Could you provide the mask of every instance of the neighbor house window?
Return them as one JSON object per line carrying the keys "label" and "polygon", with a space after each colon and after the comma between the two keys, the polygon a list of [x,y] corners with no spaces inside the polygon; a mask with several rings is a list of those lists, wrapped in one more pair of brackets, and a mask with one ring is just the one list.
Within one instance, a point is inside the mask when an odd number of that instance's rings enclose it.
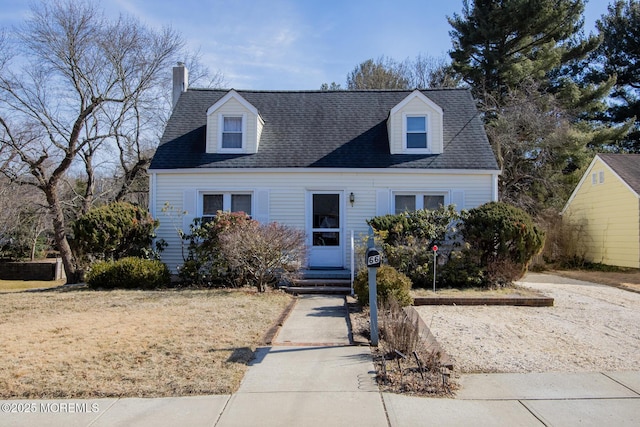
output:
{"label": "neighbor house window", "polygon": [[605,180],[605,175],[604,171],[600,171],[596,172],[592,172],[592,185],[604,184]]}
{"label": "neighbor house window", "polygon": [[407,115],[405,118],[406,133],[405,138],[406,149],[427,149],[427,117],[423,115]]}
{"label": "neighbor house window", "polygon": [[243,116],[224,116],[223,119],[222,140],[221,145],[222,149],[242,149],[243,135]]}
{"label": "neighbor house window", "polygon": [[220,193],[216,194],[202,194],[202,216],[206,222],[212,219],[216,216],[218,211],[243,212],[250,216],[252,215],[252,195],[249,193]]}
{"label": "neighbor house window", "polygon": [[394,202],[395,206],[394,210],[396,214],[424,209],[433,210],[445,205],[445,196],[436,194],[396,194],[394,197]]}

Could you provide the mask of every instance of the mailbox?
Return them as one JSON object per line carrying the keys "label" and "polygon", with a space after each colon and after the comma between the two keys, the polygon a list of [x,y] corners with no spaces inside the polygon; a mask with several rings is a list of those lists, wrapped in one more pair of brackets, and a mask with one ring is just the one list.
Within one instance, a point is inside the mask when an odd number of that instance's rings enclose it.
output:
{"label": "mailbox", "polygon": [[366,253],[366,266],[376,268],[380,267],[381,263],[381,256],[379,252],[379,251],[374,248],[369,248]]}

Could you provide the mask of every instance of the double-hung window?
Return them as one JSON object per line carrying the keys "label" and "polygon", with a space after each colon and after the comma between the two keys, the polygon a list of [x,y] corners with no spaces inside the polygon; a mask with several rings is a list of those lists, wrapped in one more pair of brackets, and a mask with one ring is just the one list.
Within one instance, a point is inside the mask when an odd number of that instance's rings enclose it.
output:
{"label": "double-hung window", "polygon": [[222,121],[222,134],[221,149],[228,149],[239,150],[243,148],[243,116],[223,116]]}
{"label": "double-hung window", "polygon": [[425,193],[415,194],[404,193],[402,194],[395,194],[394,199],[394,210],[396,214],[424,209],[435,210],[445,205],[445,196],[441,194],[423,194]]}
{"label": "double-hung window", "polygon": [[252,215],[252,197],[251,193],[232,193],[227,192],[223,193],[206,193],[202,195],[202,216],[205,222],[212,219],[216,216],[218,211],[243,212],[250,216]]}
{"label": "double-hung window", "polygon": [[405,118],[405,148],[408,150],[425,150],[428,148],[427,129],[427,116],[423,115],[406,115]]}

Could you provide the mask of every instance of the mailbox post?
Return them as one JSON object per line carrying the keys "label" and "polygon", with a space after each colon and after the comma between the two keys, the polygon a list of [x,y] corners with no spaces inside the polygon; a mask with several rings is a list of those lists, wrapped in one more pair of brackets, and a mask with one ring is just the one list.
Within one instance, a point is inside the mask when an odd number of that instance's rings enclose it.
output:
{"label": "mailbox post", "polygon": [[436,279],[437,255],[438,247],[439,246],[435,245],[432,247],[433,253],[433,291],[435,294],[436,290]]}
{"label": "mailbox post", "polygon": [[370,313],[370,325],[371,345],[378,347],[378,324],[377,301],[377,285],[376,278],[377,270],[380,266],[381,262],[381,257],[379,251],[372,246],[373,243],[371,238],[369,244],[371,245],[366,252],[366,262],[368,270],[369,299]]}

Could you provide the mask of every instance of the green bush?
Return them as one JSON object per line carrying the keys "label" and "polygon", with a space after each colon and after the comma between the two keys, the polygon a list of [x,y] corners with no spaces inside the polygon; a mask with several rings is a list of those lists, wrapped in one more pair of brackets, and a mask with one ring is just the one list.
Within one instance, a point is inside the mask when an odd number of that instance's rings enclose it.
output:
{"label": "green bush", "polygon": [[127,257],[113,261],[99,261],[92,265],[85,279],[90,288],[113,289],[117,288],[126,289],[153,289],[170,285],[170,272],[166,265],[157,260],[152,260],[133,257]]}
{"label": "green bush", "polygon": [[[411,280],[407,276],[388,265],[383,265],[377,269],[376,277],[377,295],[379,304],[384,304],[391,298],[395,299],[400,306],[407,306],[413,304],[413,299],[410,294],[411,284]],[[369,305],[368,269],[364,269],[359,271],[354,280],[354,290],[359,300],[362,305]]]}
{"label": "green bush", "polygon": [[386,215],[372,218],[368,222],[381,236],[385,244],[395,245],[403,241],[408,237],[412,237],[423,241],[427,243],[430,248],[433,244],[440,245],[446,242],[451,234],[456,232],[456,227],[457,223],[464,215],[464,213],[458,213],[453,205],[447,206],[442,206],[434,210],[420,210],[391,215]]}
{"label": "green bush", "polygon": [[486,286],[499,286],[509,284],[523,276],[533,256],[539,253],[544,244],[544,231],[540,230],[533,222],[532,218],[523,210],[503,202],[490,202],[470,210],[461,231],[467,247],[466,252],[467,259],[475,258],[484,271],[483,279]]}
{"label": "green bush", "polygon": [[74,236],[72,242],[75,251],[82,255],[88,255],[100,259],[118,259],[130,256],[149,257],[151,250],[151,244],[158,224],[145,209],[126,202],[115,202],[110,204],[94,208],[76,220],[72,225]]}
{"label": "green bush", "polygon": [[478,287],[486,286],[485,272],[473,252],[468,250],[457,251],[453,252],[446,264],[438,267],[437,274],[437,288],[455,288]]}
{"label": "green bush", "polygon": [[464,217],[465,213],[458,213],[452,205],[433,210],[421,210],[394,215],[388,215],[371,218],[368,222],[374,229],[383,242],[382,247],[388,263],[396,269],[408,276],[416,287],[431,287],[433,276],[433,252],[431,248],[435,245],[439,246],[438,257],[439,263],[445,263],[453,250],[459,245],[459,235],[457,226]]}

